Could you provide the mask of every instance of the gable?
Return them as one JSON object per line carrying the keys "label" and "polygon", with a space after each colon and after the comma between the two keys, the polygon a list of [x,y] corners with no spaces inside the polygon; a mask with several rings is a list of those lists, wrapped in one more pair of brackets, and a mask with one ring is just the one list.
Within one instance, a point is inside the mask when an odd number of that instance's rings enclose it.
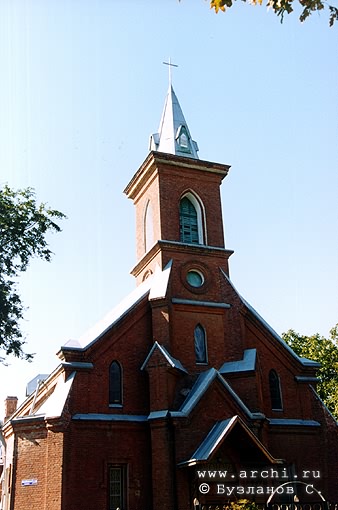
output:
{"label": "gable", "polygon": [[190,458],[180,463],[179,466],[190,466],[205,462],[210,461],[226,441],[232,441],[240,453],[242,449],[250,460],[255,457],[263,461],[274,464],[280,464],[284,461],[280,459],[275,459],[266,448],[238,415],[236,415],[230,418],[216,422],[194,452]]}
{"label": "gable", "polygon": [[50,374],[45,380],[41,380],[36,387],[35,391],[31,393],[23,403],[11,417],[11,423],[15,424],[27,420],[45,420],[58,418],[62,416],[68,398],[76,376],[76,370],[73,371],[67,376],[63,369],[61,364],[54,373]]}
{"label": "gable", "polygon": [[[226,414],[229,415],[229,412],[241,414],[249,419],[258,419],[264,416],[260,413],[252,413],[235,392],[228,382],[224,379],[216,369],[213,368],[201,373],[182,404],[179,410],[171,412],[172,417],[187,417],[191,414],[196,411],[197,407],[202,408],[212,407],[211,394],[217,390],[217,402],[225,404],[221,407],[213,409],[214,413],[222,415]],[[212,409],[210,409],[209,417],[213,414]],[[205,409],[202,411],[205,413]]]}
{"label": "gable", "polygon": [[149,353],[142,366],[141,365],[141,370],[145,370],[150,362],[156,357],[156,353],[159,357],[159,359],[165,360],[168,364],[170,366],[182,372],[187,373],[187,372],[183,366],[180,361],[171,356],[164,346],[160,345],[156,340]]}

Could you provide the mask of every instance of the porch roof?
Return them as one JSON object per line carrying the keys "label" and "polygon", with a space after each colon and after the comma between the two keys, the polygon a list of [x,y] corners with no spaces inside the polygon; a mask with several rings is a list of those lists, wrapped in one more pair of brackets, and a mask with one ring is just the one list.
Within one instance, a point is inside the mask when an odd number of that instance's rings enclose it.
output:
{"label": "porch roof", "polygon": [[179,466],[183,467],[191,466],[208,461],[213,454],[237,424],[245,431],[248,437],[267,459],[269,463],[276,464],[282,464],[283,460],[274,458],[260,441],[239,416],[236,415],[228,419],[216,422],[207,435],[189,459],[180,463]]}

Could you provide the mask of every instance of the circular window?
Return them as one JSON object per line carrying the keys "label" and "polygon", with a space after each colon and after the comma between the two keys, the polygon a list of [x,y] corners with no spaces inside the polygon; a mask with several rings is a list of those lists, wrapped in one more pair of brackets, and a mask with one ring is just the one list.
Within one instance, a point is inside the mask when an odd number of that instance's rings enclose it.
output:
{"label": "circular window", "polygon": [[186,278],[187,282],[193,287],[197,288],[202,286],[204,282],[204,279],[203,274],[196,270],[191,270],[187,272]]}

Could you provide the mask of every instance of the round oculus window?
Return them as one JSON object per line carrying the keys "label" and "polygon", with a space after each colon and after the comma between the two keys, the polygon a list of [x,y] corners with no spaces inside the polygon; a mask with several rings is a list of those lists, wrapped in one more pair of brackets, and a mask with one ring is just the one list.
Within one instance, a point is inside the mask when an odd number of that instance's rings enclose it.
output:
{"label": "round oculus window", "polygon": [[186,278],[187,282],[193,287],[197,288],[202,286],[204,282],[204,279],[203,274],[196,270],[191,270],[187,272]]}

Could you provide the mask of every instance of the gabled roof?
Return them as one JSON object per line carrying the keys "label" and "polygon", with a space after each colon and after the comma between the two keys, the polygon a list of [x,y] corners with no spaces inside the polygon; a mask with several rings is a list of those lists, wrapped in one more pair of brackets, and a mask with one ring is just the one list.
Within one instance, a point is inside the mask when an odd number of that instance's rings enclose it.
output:
{"label": "gabled roof", "polygon": [[269,462],[274,464],[284,462],[281,460],[273,457],[255,435],[247,426],[239,416],[237,415],[222,421],[216,422],[205,438],[198,447],[189,459],[179,464],[181,466],[191,466],[201,462],[205,462],[208,461],[225,439],[231,432],[236,425],[240,426],[244,430],[248,437],[267,459]]}
{"label": "gabled roof", "polygon": [[171,84],[170,83],[159,127],[158,133],[151,135],[150,140],[150,150],[162,152],[198,159],[197,153],[198,149],[197,143],[193,141],[181,108],[175,93]]}
{"label": "gabled roof", "polygon": [[61,348],[83,349],[88,347],[102,336],[129,311],[149,293],[154,276],[151,276],[135,289],[103,318],[86,332],[77,340],[70,340]]}
{"label": "gabled roof", "polygon": [[173,411],[169,414],[174,417],[187,417],[196,406],[211,385],[216,380],[218,380],[227,392],[245,414],[252,419],[262,419],[266,417],[261,413],[252,413],[249,409],[243,402],[227,381],[226,381],[216,369],[211,368],[206,371],[201,373],[178,411]]}
{"label": "gabled roof", "polygon": [[64,381],[64,374],[60,374],[53,392],[37,410],[34,414],[44,415],[47,418],[52,418],[61,416],[68,396],[74,380],[75,378],[76,372],[72,372],[72,374]]}
{"label": "gabled roof", "polygon": [[277,341],[280,344],[288,351],[291,356],[304,366],[318,368],[321,366],[318,362],[305,358],[298,356],[291,348],[263,318],[260,315],[239,293],[236,289],[234,285],[226,273],[221,269],[221,272],[238,296],[244,305],[251,313]]}
{"label": "gabled roof", "polygon": [[171,260],[162,271],[158,265],[156,268],[154,274],[149,277],[125,298],[102,319],[77,340],[70,340],[61,348],[66,350],[81,349],[85,349],[98,340],[110,329],[148,295],[150,300],[160,299],[165,297],[172,266]]}
{"label": "gabled roof", "polygon": [[35,390],[23,403],[10,418],[9,422],[17,423],[24,422],[28,420],[41,420],[61,417],[76,374],[74,370],[65,380],[65,374],[62,370],[62,364],[52,374],[38,385]]}
{"label": "gabled roof", "polygon": [[183,372],[187,373],[186,369],[183,366],[180,361],[171,356],[164,346],[160,345],[156,340],[141,368],[141,371],[145,369],[154,352],[158,350],[161,354],[172,367],[177,369]]}

